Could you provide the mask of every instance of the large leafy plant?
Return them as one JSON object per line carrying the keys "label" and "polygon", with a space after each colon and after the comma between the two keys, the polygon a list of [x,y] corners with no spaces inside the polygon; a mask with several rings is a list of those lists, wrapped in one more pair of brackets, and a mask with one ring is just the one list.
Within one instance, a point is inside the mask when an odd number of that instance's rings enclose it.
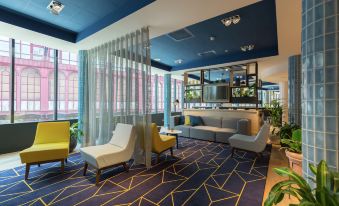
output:
{"label": "large leafy plant", "polygon": [[301,129],[296,129],[298,130],[293,131],[291,139],[281,139],[281,143],[285,145],[287,145],[286,146],[282,148],[286,148],[288,151],[301,154],[302,150],[302,134]]}
{"label": "large leafy plant", "polygon": [[279,134],[281,139],[291,139],[292,135],[292,132],[298,129],[300,129],[300,126],[294,123],[287,123],[285,122],[280,129]]}
{"label": "large leafy plant", "polygon": [[[307,182],[304,178],[287,168],[274,168],[274,171],[279,175],[284,177],[288,177],[289,179],[278,183],[273,186],[264,204],[266,206],[270,206],[275,205],[279,203],[283,200],[285,194],[293,196],[297,198],[300,203],[296,205],[307,206],[339,206],[339,173],[335,172],[329,171],[328,167],[325,161],[323,159],[316,168],[314,165],[309,165],[311,171],[315,175],[316,179],[310,178],[316,185],[316,188],[312,189],[312,188]],[[290,204],[290,206],[293,206],[297,204]]]}
{"label": "large leafy plant", "polygon": [[274,127],[280,127],[282,123],[282,119],[283,109],[279,101],[277,100],[273,100],[270,104],[266,106],[266,109],[269,111],[271,119],[271,122]]}

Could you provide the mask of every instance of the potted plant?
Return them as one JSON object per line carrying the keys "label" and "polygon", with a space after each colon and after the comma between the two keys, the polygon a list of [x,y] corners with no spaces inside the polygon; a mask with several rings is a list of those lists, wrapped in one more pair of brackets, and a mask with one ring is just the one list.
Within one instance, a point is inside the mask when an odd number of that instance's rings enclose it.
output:
{"label": "potted plant", "polygon": [[73,123],[70,128],[70,142],[69,151],[70,153],[73,152],[77,145],[77,143],[80,139],[79,140],[79,136],[83,136],[83,132],[78,128],[78,122],[74,123]]}
{"label": "potted plant", "polygon": [[270,138],[271,142],[275,142],[278,141],[280,128],[282,124],[282,119],[283,109],[279,101],[277,100],[273,100],[271,103],[271,104],[266,105],[266,109],[268,112],[270,116],[271,128],[271,134]]}
{"label": "potted plant", "polygon": [[282,123],[282,119],[283,109],[279,101],[277,100],[273,100],[268,106],[267,108],[270,114],[271,120],[271,124],[275,127],[280,127]]}
{"label": "potted plant", "polygon": [[302,134],[301,129],[296,129],[298,130],[293,131],[291,139],[281,139],[281,143],[282,143],[288,146],[285,147],[281,147],[286,149],[285,151],[286,155],[289,160],[289,165],[291,169],[295,172],[300,175],[302,174]]}
{"label": "potted plant", "polygon": [[[312,188],[303,177],[290,170],[287,168],[274,168],[273,170],[279,175],[285,177],[289,177],[285,181],[279,182],[272,187],[267,199],[265,201],[264,206],[269,206],[276,205],[282,201],[285,194],[296,197],[300,203],[298,205],[309,206],[335,206],[339,205],[339,173],[335,172],[329,171],[326,163],[323,159],[316,167],[310,164],[309,167],[312,172],[316,178],[309,178],[317,185],[313,190]],[[292,205],[296,205],[298,204],[289,204]]]}
{"label": "potted plant", "polygon": [[[298,129],[300,129],[300,126],[294,123],[287,123],[285,122],[282,127],[281,127],[279,131],[279,135],[281,140],[286,139],[291,139],[292,135],[292,132]],[[287,145],[281,142],[281,146],[283,147],[286,147]]]}

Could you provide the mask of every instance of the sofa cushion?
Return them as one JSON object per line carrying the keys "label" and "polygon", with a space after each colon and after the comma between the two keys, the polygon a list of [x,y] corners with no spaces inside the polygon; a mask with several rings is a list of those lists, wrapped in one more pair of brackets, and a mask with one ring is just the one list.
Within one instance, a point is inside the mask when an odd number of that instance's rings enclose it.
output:
{"label": "sofa cushion", "polygon": [[179,135],[179,136],[190,137],[190,130],[191,126],[189,125],[178,125],[174,127],[175,130],[179,130],[183,132],[180,134]]}
{"label": "sofa cushion", "polygon": [[219,142],[225,143],[229,143],[228,140],[229,138],[237,132],[237,130],[229,128],[219,128],[216,132],[216,141]]}
{"label": "sofa cushion", "polygon": [[195,127],[191,127],[190,130],[190,137],[198,139],[206,140],[211,141],[215,141],[215,131],[219,130],[218,129],[217,127],[207,126],[197,126]]}
{"label": "sofa cushion", "polygon": [[190,116],[190,122],[191,126],[196,126],[203,125],[203,124],[202,120],[200,116]]}
{"label": "sofa cushion", "polygon": [[184,125],[185,121],[185,116],[180,116],[179,119],[179,121],[177,125]]}
{"label": "sofa cushion", "polygon": [[206,116],[202,116],[201,118],[205,126],[219,127],[220,129],[221,125],[221,118],[210,117]]}
{"label": "sofa cushion", "polygon": [[229,128],[237,130],[237,127],[239,119],[235,118],[223,118],[222,121],[222,126],[220,127],[225,128]]}

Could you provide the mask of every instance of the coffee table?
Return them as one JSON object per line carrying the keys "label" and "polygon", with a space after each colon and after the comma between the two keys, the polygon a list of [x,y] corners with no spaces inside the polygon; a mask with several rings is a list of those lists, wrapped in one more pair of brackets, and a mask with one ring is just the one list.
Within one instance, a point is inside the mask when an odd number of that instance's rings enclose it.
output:
{"label": "coffee table", "polygon": [[176,137],[177,148],[179,148],[178,139],[178,135],[182,133],[182,131],[178,130],[174,130],[166,129],[162,131],[165,133],[167,134],[165,135],[171,135]]}

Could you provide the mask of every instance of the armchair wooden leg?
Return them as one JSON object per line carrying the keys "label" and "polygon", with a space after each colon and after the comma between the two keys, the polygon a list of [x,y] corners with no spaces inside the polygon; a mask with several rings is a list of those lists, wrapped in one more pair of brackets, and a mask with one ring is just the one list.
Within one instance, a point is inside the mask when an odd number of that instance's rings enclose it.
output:
{"label": "armchair wooden leg", "polygon": [[101,171],[102,170],[98,169],[96,175],[96,185],[98,185],[100,180]]}
{"label": "armchair wooden leg", "polygon": [[64,173],[64,160],[65,159],[61,160],[61,172]]}
{"label": "armchair wooden leg", "polygon": [[129,168],[127,164],[125,163],[127,162],[123,162],[123,166],[127,173],[129,170]]}
{"label": "armchair wooden leg", "polygon": [[88,168],[88,164],[89,163],[85,162],[84,167],[83,176],[87,175],[86,174],[87,168]]}
{"label": "armchair wooden leg", "polygon": [[170,151],[172,158],[173,156],[173,148],[171,146]]}
{"label": "armchair wooden leg", "polygon": [[38,167],[40,167],[40,163],[38,163]]}
{"label": "armchair wooden leg", "polygon": [[25,180],[27,180],[29,175],[30,168],[30,164],[28,163],[26,163],[25,177]]}
{"label": "armchair wooden leg", "polygon": [[68,163],[67,157],[65,160],[66,163]]}
{"label": "armchair wooden leg", "polygon": [[233,157],[234,156],[235,148],[232,147],[232,152],[231,157]]}

